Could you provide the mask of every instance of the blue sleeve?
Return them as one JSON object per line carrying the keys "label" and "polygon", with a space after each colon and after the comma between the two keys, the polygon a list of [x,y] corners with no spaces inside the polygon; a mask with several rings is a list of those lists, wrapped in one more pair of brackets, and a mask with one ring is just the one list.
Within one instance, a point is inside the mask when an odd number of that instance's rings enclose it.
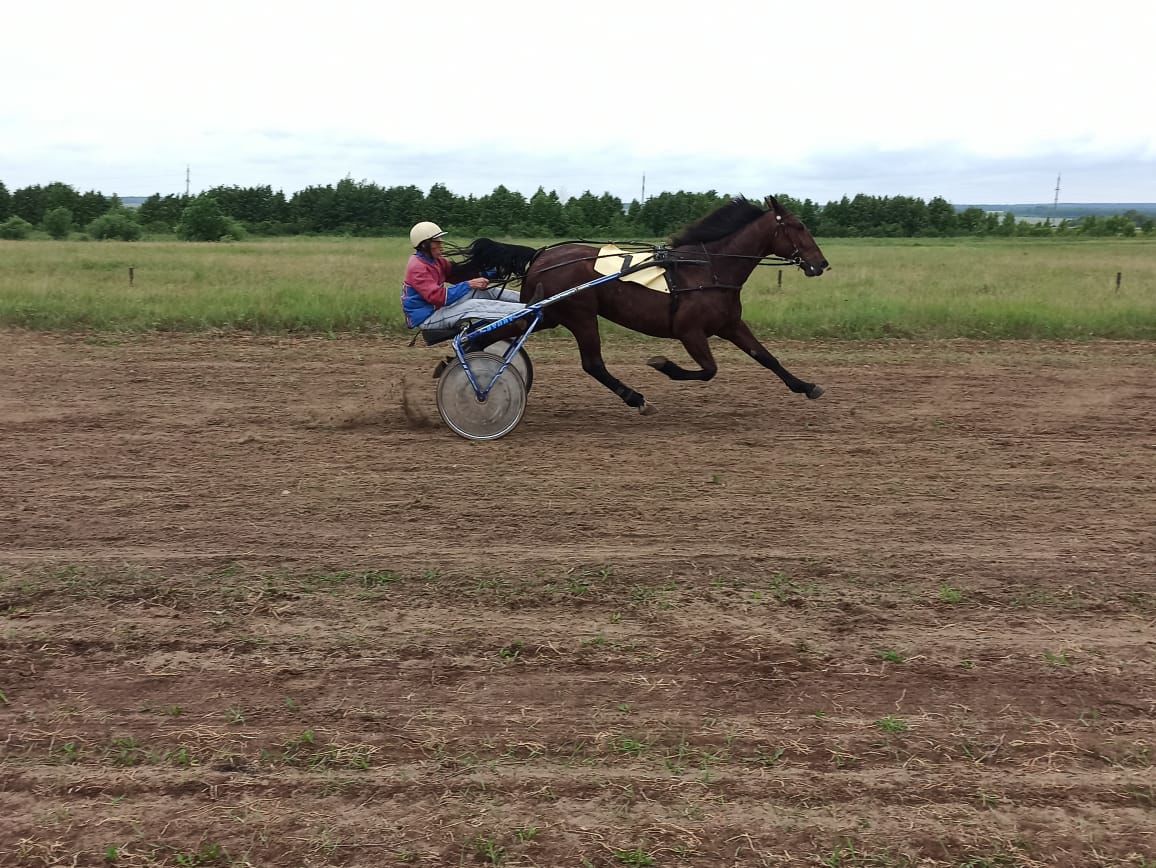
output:
{"label": "blue sleeve", "polygon": [[447,287],[446,306],[456,303],[469,294],[471,290],[468,281],[466,281]]}

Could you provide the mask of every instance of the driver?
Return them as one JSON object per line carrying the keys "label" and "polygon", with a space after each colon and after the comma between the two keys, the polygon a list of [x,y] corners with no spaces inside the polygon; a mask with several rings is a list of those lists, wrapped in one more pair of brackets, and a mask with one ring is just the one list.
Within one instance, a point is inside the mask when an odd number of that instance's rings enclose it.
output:
{"label": "driver", "polygon": [[410,230],[410,240],[416,252],[408,260],[401,296],[402,306],[408,328],[453,328],[464,319],[497,320],[524,308],[517,292],[498,287],[490,288],[488,279],[482,276],[446,287],[452,263],[442,255],[444,232],[434,222],[422,221]]}

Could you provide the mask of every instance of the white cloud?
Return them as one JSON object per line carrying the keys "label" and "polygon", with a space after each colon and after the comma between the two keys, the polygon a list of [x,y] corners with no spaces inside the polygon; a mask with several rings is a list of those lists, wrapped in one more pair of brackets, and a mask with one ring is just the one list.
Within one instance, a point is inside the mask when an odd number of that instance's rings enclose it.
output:
{"label": "white cloud", "polygon": [[1156,201],[1156,126],[1150,119],[1146,63],[1156,25],[1156,3],[1126,0],[1099,11],[1028,0],[1013,3],[979,0],[950,7],[922,2],[699,3],[647,0],[626,5],[595,0],[574,8],[504,1],[402,7],[351,0],[322,4],[208,0],[194,6],[125,0],[115,10],[75,0],[23,5],[5,14],[6,68],[20,72],[21,84],[0,94],[0,179],[10,187],[57,180],[125,195],[183,190],[185,164],[193,165],[194,190],[217,184],[269,183],[290,191],[350,175],[387,184],[444,182],[459,192],[486,192],[500,182],[530,193],[537,186],[634,195],[646,171],[649,189],[773,190],[822,199],[860,192],[944,195],[954,200],[1047,200],[1056,171],[1065,171],[1065,199]]}

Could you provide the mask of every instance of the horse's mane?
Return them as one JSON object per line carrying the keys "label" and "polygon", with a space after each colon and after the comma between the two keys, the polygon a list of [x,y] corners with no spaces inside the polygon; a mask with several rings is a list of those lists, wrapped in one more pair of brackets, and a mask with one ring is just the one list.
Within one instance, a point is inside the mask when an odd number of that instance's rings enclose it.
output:
{"label": "horse's mane", "polygon": [[690,244],[711,242],[732,234],[748,225],[765,213],[765,209],[742,196],[737,196],[729,202],[682,230],[671,239],[671,246],[675,247]]}
{"label": "horse's mane", "polygon": [[479,238],[460,251],[467,257],[461,264],[462,269],[474,266],[483,271],[492,269],[496,278],[502,280],[524,276],[538,249],[526,246],[500,243],[487,238]]}

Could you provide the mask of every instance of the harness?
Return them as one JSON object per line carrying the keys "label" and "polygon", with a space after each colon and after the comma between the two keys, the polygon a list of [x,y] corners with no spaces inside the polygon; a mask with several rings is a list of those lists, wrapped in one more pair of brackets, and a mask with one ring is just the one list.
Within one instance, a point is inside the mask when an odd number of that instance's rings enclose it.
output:
{"label": "harness", "polygon": [[[701,253],[679,250],[662,245],[634,241],[618,242],[576,240],[553,244],[541,249],[535,258],[555,247],[573,244],[582,244],[602,246],[613,243],[625,251],[624,264],[621,274],[625,275],[650,267],[664,268],[668,288],[671,294],[709,289],[740,290],[742,285],[721,283],[714,268],[716,259],[737,259],[754,260],[756,266],[776,267],[799,266],[804,262],[796,242],[789,256],[770,255],[760,256],[743,254],[713,253],[707,250],[705,242],[700,243]],[[711,283],[692,286],[680,286],[677,279],[678,266],[709,266],[711,273]],[[569,260],[549,266],[541,270],[539,274],[572,265],[577,262],[594,262],[604,257],[593,255]],[[637,265],[631,264],[632,255],[648,253],[653,257]],[[772,238],[773,242],[783,225],[779,217]]]}
{"label": "harness", "polygon": [[[764,256],[709,252],[705,242],[700,242],[701,252],[684,250],[643,242],[613,242],[625,252],[622,270],[618,273],[623,276],[649,268],[662,268],[670,297],[670,314],[672,322],[678,308],[681,296],[686,293],[704,290],[721,290],[740,291],[743,285],[722,283],[715,269],[716,259],[733,259],[754,260],[755,266],[776,267],[801,266],[803,262],[797,242],[788,256],[768,255]],[[680,285],[679,270],[682,266],[707,266],[710,270],[711,282],[694,285]],[[600,254],[572,259],[546,267],[538,273],[541,274],[579,262],[593,262],[603,258]],[[556,243],[541,249],[535,258],[551,248],[570,244],[585,244],[603,246],[612,242],[583,240]],[[635,264],[631,262],[633,255],[651,254],[646,260]],[[779,217],[771,238],[773,243],[783,225]]]}

